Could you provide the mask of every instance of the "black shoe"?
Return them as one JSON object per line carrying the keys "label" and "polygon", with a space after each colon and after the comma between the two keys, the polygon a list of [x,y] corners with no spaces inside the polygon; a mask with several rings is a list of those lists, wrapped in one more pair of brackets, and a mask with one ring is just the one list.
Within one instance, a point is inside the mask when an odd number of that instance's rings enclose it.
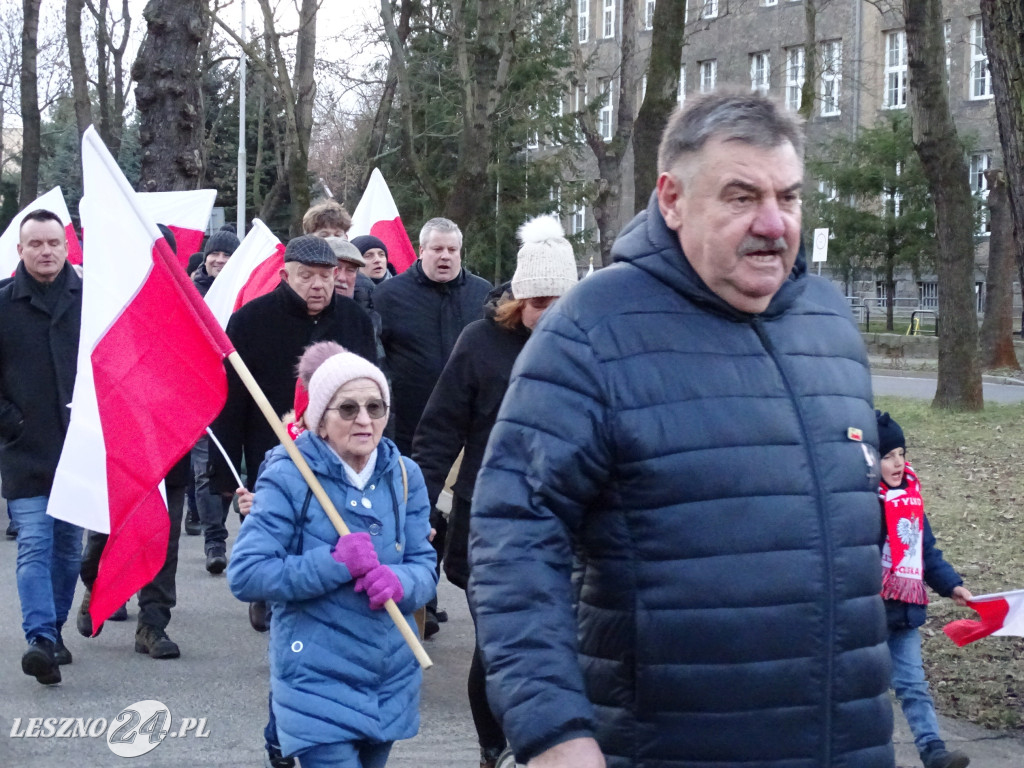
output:
{"label": "black shoe", "polygon": [[89,612],[91,597],[91,590],[86,589],[76,617],[76,627],[81,635],[88,638],[99,635],[103,627],[103,622],[96,628],[94,635],[92,620],[91,616]]}
{"label": "black shoe", "polygon": [[255,601],[249,603],[248,614],[250,623],[253,629],[261,633],[269,631],[270,626],[270,613],[268,604],[264,601]]}
{"label": "black shoe", "polygon": [[446,623],[448,620],[448,615],[446,611],[442,609],[437,609],[435,613],[438,623]]}
{"label": "black shoe", "polygon": [[123,604],[110,615],[109,620],[119,622],[128,620],[127,604]]}
{"label": "black shoe", "polygon": [[189,509],[187,512],[184,523],[184,528],[187,535],[192,536],[200,535],[202,532],[202,527],[198,515],[198,511],[194,509]]}
{"label": "black shoe", "polygon": [[205,566],[207,571],[211,574],[216,575],[222,573],[225,569],[227,565],[227,559],[225,549],[212,549],[207,553]]}
{"label": "black shoe", "polygon": [[424,626],[424,639],[428,639],[437,633],[440,629],[437,614],[429,608],[427,608]]}
{"label": "black shoe", "polygon": [[7,539],[16,539],[18,534],[18,530],[16,525],[14,524],[12,519],[6,529],[5,535]]}
{"label": "black shoe", "polygon": [[71,664],[73,660],[72,653],[68,650],[64,644],[61,631],[58,630],[57,636],[57,640],[54,646],[54,658],[59,666]]}
{"label": "black shoe", "polygon": [[295,768],[296,764],[294,757],[284,757],[279,748],[268,744],[266,745],[265,768]]}
{"label": "black shoe", "polygon": [[970,758],[965,754],[959,751],[950,752],[946,750],[944,744],[939,744],[930,748],[927,746],[921,753],[922,762],[925,768],[966,768],[970,762]]}
{"label": "black shoe", "polygon": [[39,636],[34,638],[30,643],[28,649],[23,655],[21,662],[23,672],[30,676],[34,676],[39,683],[46,685],[53,685],[61,682],[61,673],[54,653],[55,647],[54,643],[47,638]]}
{"label": "black shoe", "polygon": [[135,652],[144,653],[155,659],[163,659],[178,658],[180,654],[180,649],[167,635],[165,631],[148,625],[140,625],[136,631],[135,640]]}

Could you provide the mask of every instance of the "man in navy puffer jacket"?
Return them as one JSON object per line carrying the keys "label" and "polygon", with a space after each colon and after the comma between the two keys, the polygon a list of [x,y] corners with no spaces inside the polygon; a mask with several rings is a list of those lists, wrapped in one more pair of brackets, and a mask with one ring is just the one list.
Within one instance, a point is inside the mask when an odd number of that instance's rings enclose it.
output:
{"label": "man in navy puffer jacket", "polygon": [[800,247],[803,136],[796,119],[761,95],[717,93],[691,99],[671,120],[661,143],[657,192],[614,244],[616,264],[584,280],[547,312],[518,360],[474,490],[471,527],[469,591],[488,677],[488,694],[519,761],[533,768],[890,768],[894,765],[885,618],[879,591],[876,429],[866,352],[842,297],[825,281],[807,274]]}

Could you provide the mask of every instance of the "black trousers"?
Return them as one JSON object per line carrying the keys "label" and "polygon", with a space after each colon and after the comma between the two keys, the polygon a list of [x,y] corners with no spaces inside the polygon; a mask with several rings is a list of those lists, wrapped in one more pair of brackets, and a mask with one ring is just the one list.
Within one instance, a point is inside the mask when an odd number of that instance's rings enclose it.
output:
{"label": "black trousers", "polygon": [[[167,485],[166,486],[170,527],[165,563],[150,583],[142,587],[138,594],[139,610],[138,624],[150,626],[161,630],[166,628],[170,620],[171,610],[176,604],[176,573],[186,485]],[[96,578],[100,560],[108,538],[107,534],[88,531],[81,561],[80,576],[85,586],[91,590]]]}

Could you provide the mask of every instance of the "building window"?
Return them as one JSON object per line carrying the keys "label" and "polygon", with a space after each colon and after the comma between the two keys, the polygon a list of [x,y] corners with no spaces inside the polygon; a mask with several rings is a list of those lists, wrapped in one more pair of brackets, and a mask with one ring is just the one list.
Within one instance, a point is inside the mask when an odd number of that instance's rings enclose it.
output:
{"label": "building window", "polygon": [[603,0],[602,33],[602,38],[612,38],[615,33],[615,0]]}
{"label": "building window", "polygon": [[979,212],[977,235],[986,237],[991,233],[986,201],[989,193],[985,172],[990,168],[991,158],[988,153],[975,153],[970,156],[970,182],[973,195],[979,203]]}
{"label": "building window", "polygon": [[586,43],[589,38],[589,0],[578,0],[578,39],[579,43]]}
{"label": "building window", "polygon": [[614,127],[612,119],[613,115],[613,108],[612,93],[613,91],[611,79],[605,79],[600,82],[601,104],[598,117],[598,127],[600,135],[604,141],[608,141],[612,140]]}
{"label": "building window", "polygon": [[700,69],[700,92],[704,93],[714,90],[716,86],[717,76],[717,60],[700,61],[698,65]]}
{"label": "building window", "polygon": [[585,229],[586,215],[586,205],[584,201],[578,201],[574,206],[572,210],[570,224],[570,235],[579,235],[583,233]]}
{"label": "building window", "polygon": [[838,194],[837,189],[833,183],[826,181],[818,181],[818,193],[828,202],[834,202],[838,200]]}
{"label": "building window", "polygon": [[527,149],[535,149],[539,148],[539,133],[537,129],[538,115],[538,110],[535,106],[528,109],[528,128],[526,145]]}
{"label": "building window", "polygon": [[[885,189],[882,197],[883,207],[887,217],[891,211],[893,218],[899,218],[901,214],[903,195],[899,189],[897,180],[896,189]],[[895,168],[895,177],[898,180],[902,173],[902,162],[897,161]]]}
{"label": "building window", "polygon": [[906,107],[907,91],[907,61],[905,32],[901,30],[886,34],[885,81],[884,109],[902,109]]}
{"label": "building window", "polygon": [[712,19],[718,17],[718,0],[703,0],[701,10],[700,18],[705,19]]}
{"label": "building window", "polygon": [[645,29],[649,30],[653,29],[653,20],[656,3],[656,0],[646,0],[644,5],[645,11],[644,17],[645,23]]}
{"label": "building window", "polygon": [[971,65],[970,69],[971,75],[971,99],[978,99],[991,98],[993,95],[991,77],[988,65],[988,58],[985,48],[982,20],[979,16],[971,21]]}
{"label": "building window", "polygon": [[948,86],[950,82],[951,62],[951,52],[952,48],[951,39],[951,21],[945,20],[943,27],[945,59],[945,66],[947,85]]}
{"label": "building window", "polygon": [[683,63],[680,67],[679,80],[679,84],[677,94],[677,102],[680,107],[685,103],[686,91],[686,65]]}
{"label": "building window", "polygon": [[821,88],[821,106],[820,115],[825,116],[837,116],[841,114],[840,101],[842,74],[842,40],[837,40],[823,41],[821,45],[822,57]]}
{"label": "building window", "polygon": [[751,91],[757,91],[763,95],[768,93],[770,85],[770,75],[769,52],[759,52],[750,55],[750,67]]}
{"label": "building window", "polygon": [[798,111],[802,102],[802,93],[805,77],[805,56],[803,47],[793,47],[786,50],[786,107],[792,111]]}
{"label": "building window", "polygon": [[765,7],[776,6],[778,0],[761,0],[761,5]]}
{"label": "building window", "polygon": [[919,302],[921,309],[938,310],[938,289],[937,282],[929,282],[919,281],[918,286]]}
{"label": "building window", "polygon": [[551,212],[555,215],[561,217],[561,186],[556,183],[549,191],[549,200],[551,203]]}

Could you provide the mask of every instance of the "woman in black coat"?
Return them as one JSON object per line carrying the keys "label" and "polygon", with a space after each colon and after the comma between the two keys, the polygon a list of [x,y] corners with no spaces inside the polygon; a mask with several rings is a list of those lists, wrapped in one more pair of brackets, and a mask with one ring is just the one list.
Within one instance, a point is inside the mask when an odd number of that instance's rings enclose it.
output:
{"label": "woman in black coat", "polygon": [[[556,217],[542,216],[523,225],[518,233],[522,244],[513,281],[492,291],[486,309],[486,318],[471,323],[463,330],[420,418],[413,442],[413,458],[423,471],[431,504],[436,505],[450,470],[462,451],[462,461],[452,491],[452,502],[443,561],[444,572],[451,583],[465,590],[469,573],[468,543],[471,502],[477,474],[511,376],[512,367],[544,311],[578,281],[575,257]],[[481,751],[481,768],[493,768],[506,743],[503,731],[487,705],[483,665],[476,647],[469,673],[468,694]]]}

